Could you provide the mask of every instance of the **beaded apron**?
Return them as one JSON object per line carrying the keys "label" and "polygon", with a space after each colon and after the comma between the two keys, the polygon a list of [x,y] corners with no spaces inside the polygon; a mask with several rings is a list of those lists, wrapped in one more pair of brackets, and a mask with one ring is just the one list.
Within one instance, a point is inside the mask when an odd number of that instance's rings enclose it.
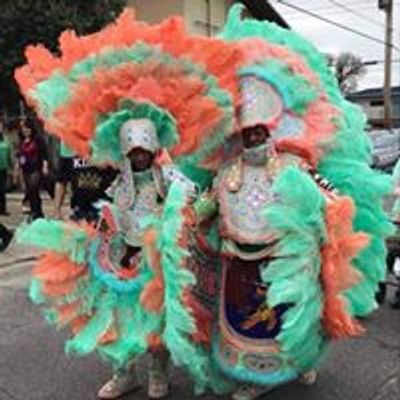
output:
{"label": "beaded apron", "polygon": [[223,371],[234,379],[266,385],[276,384],[295,379],[297,373],[291,364],[291,360],[280,350],[276,337],[280,333],[283,314],[287,311],[290,305],[284,305],[271,309],[267,308],[265,299],[268,294],[268,288],[261,282],[260,267],[267,268],[273,254],[273,248],[279,238],[272,232],[263,210],[280,200],[272,192],[271,188],[275,177],[286,166],[295,160],[283,156],[256,166],[245,162],[238,162],[222,173],[222,178],[219,182],[218,190],[221,218],[221,233],[224,238],[222,265],[222,270],[218,316],[218,324],[213,341],[214,354],[217,362]]}

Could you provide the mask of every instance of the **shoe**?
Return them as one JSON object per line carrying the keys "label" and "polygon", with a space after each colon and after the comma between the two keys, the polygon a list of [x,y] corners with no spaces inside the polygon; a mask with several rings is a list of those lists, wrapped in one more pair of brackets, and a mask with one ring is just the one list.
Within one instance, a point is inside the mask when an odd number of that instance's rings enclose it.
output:
{"label": "shoe", "polygon": [[98,399],[103,400],[112,400],[120,398],[125,395],[133,392],[139,389],[140,385],[135,372],[129,371],[123,374],[118,374],[114,375],[112,379],[102,386],[98,393]]}
{"label": "shoe", "polygon": [[1,251],[5,251],[11,242],[13,238],[13,233],[9,231],[4,232],[6,233],[1,239],[0,249]]}
{"label": "shoe", "polygon": [[379,285],[378,290],[375,296],[375,298],[378,304],[381,305],[384,303],[386,296],[387,291],[386,284],[385,282],[379,282]]}
{"label": "shoe", "polygon": [[259,398],[259,397],[264,395],[273,390],[274,387],[270,386],[264,386],[252,384],[243,384],[233,393],[232,398],[234,400],[254,400]]}
{"label": "shoe", "polygon": [[11,242],[13,238],[13,234],[10,232],[8,236],[7,234],[7,237],[3,239],[2,247],[4,251],[7,247],[8,247]]}
{"label": "shoe", "polygon": [[394,309],[400,309],[400,288],[395,294],[394,299],[391,303],[391,307]]}
{"label": "shoe", "polygon": [[169,356],[167,352],[161,352],[151,353],[151,364],[149,369],[148,390],[148,397],[151,399],[161,399],[167,397],[169,393],[170,388],[168,380],[168,366]]}
{"label": "shoe", "polygon": [[315,384],[318,375],[317,370],[313,369],[303,373],[299,378],[299,382],[304,385],[309,386]]}
{"label": "shoe", "polygon": [[37,213],[32,214],[32,221],[36,221],[34,220],[45,218],[44,214],[41,212]]}
{"label": "shoe", "polygon": [[23,205],[22,208],[22,212],[24,215],[29,214],[30,214],[31,210],[30,211],[30,206],[27,206]]}

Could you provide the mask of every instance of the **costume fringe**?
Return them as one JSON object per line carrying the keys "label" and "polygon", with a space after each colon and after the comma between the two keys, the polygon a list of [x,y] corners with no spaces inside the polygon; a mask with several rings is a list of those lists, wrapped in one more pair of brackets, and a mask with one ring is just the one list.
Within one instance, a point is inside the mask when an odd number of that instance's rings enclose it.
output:
{"label": "costume fringe", "polygon": [[262,279],[269,286],[267,298],[268,306],[273,307],[283,304],[287,304],[291,307],[283,316],[283,322],[281,331],[277,338],[283,352],[293,359],[298,370],[306,370],[318,364],[325,351],[327,343],[321,323],[321,318],[323,307],[323,294],[320,281],[321,263],[320,246],[325,240],[326,236],[324,218],[326,204],[324,198],[316,185],[307,174],[294,167],[290,167],[278,177],[272,189],[281,199],[279,205],[273,206],[266,209],[266,217],[272,229],[279,233],[280,239],[276,254],[277,259],[272,261],[262,272]]}

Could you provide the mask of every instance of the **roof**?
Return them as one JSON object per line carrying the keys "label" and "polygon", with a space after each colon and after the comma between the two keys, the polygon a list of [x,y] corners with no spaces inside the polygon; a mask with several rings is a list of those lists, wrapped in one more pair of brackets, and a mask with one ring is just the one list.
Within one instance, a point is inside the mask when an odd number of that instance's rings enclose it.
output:
{"label": "roof", "polygon": [[261,20],[266,20],[274,22],[284,28],[290,29],[289,25],[284,19],[268,1],[264,0],[240,0],[240,2],[244,4],[248,9],[254,18]]}
{"label": "roof", "polygon": [[[366,89],[361,91],[350,93],[347,97],[351,99],[370,98],[382,98],[383,96],[383,89],[384,88],[380,87],[378,88],[374,88]],[[392,89],[392,96],[400,96],[400,86],[393,86]]]}

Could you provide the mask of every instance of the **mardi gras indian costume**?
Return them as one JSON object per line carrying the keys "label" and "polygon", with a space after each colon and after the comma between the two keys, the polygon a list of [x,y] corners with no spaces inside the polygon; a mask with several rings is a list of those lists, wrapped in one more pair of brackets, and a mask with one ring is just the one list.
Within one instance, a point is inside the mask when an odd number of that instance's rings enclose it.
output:
{"label": "mardi gras indian costume", "polygon": [[[323,56],[304,39],[273,24],[241,19],[242,6],[234,6],[219,38],[188,36],[179,19],[173,18],[152,27],[134,20],[131,10],[124,13],[115,24],[98,33],[80,39],[68,31],[60,37],[61,57],[55,57],[40,46],[27,49],[28,65],[17,71],[17,79],[26,97],[48,128],[78,153],[97,161],[119,163],[121,170],[120,183],[113,188],[114,201],[103,209],[104,224],[97,228],[39,221],[20,233],[21,240],[32,243],[46,229],[46,239],[40,243],[49,250],[35,269],[31,296],[47,308],[50,319],[59,326],[72,326],[72,338],[67,344],[67,351],[85,355],[95,350],[119,367],[150,349],[160,347],[168,350],[174,363],[189,370],[199,392],[210,386],[217,393],[232,389],[231,383],[249,383],[235,392],[236,399],[253,399],[267,388],[305,376],[318,367],[332,340],[360,335],[364,331],[355,318],[375,309],[374,293],[384,273],[384,236],[392,229],[379,202],[390,189],[390,181],[369,168],[370,149],[364,130],[365,118],[357,107],[344,100]],[[130,157],[129,128],[135,142],[144,120],[158,137],[152,167],[139,177]]]}
{"label": "mardi gras indian costume", "polygon": [[[196,191],[210,182],[211,173],[196,167],[221,146],[234,127],[235,68],[228,68],[238,64],[240,53],[222,40],[192,37],[186,33],[181,20],[172,18],[159,25],[152,26],[136,21],[132,10],[124,12],[116,23],[95,34],[80,38],[68,30],[60,36],[60,56],[56,57],[41,46],[29,47],[26,54],[29,63],[16,72],[16,78],[26,99],[43,121],[47,131],[56,135],[73,150],[95,163],[116,165],[122,172],[111,189],[112,203],[102,204],[101,219],[97,227],[43,220],[19,231],[20,242],[35,244],[47,250],[33,271],[31,297],[45,309],[47,319],[59,327],[71,327],[72,335],[66,346],[67,352],[82,355],[96,351],[111,362],[119,370],[148,349],[181,347],[180,336],[188,330],[198,331],[196,341],[204,341],[201,312],[194,326],[183,304],[201,310],[195,298],[183,290],[194,280],[193,275],[181,267],[186,256],[185,240],[180,232],[185,223],[193,225],[189,212],[185,213],[185,206],[192,201]],[[147,164],[145,171],[137,164]],[[150,165],[143,157],[151,159]],[[193,372],[199,367],[192,365]]]}
{"label": "mardi gras indian costume", "polygon": [[384,236],[390,232],[391,226],[382,209],[381,198],[391,187],[387,179],[369,168],[370,153],[369,144],[364,131],[365,118],[358,108],[344,99],[323,57],[308,43],[297,35],[270,24],[240,18],[241,7],[233,7],[221,37],[236,44],[244,56],[244,64],[237,72],[240,88],[240,103],[238,117],[239,145],[229,145],[209,196],[218,206],[217,221],[220,239],[220,260],[218,306],[215,315],[212,348],[214,360],[225,375],[250,384],[242,387],[234,394],[235,399],[250,399],[256,397],[268,388],[299,377],[308,382],[315,380],[315,372],[332,340],[360,335],[364,330],[355,317],[365,315],[376,307],[374,295],[385,269],[385,255]]}

